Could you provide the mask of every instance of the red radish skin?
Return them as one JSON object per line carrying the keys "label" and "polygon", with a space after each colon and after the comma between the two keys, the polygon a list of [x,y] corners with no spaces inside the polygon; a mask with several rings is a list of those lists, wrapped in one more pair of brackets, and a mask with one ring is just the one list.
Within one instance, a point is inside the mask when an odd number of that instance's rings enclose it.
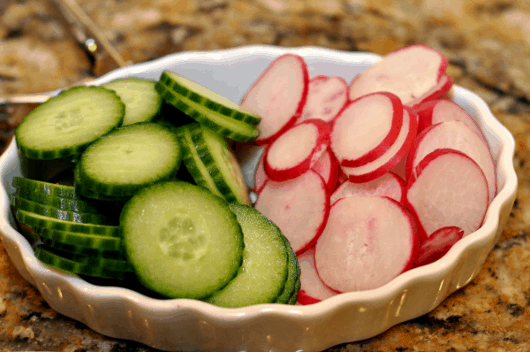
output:
{"label": "red radish skin", "polygon": [[416,172],[408,181],[406,194],[404,203],[417,221],[419,233],[424,241],[428,238],[427,234],[431,234],[441,228],[451,226],[456,226],[462,229],[466,235],[476,231],[482,224],[488,205],[488,184],[483,172],[476,162],[465,154],[456,150],[446,149],[437,149],[423,158],[416,168]]}
{"label": "red radish skin", "polygon": [[431,101],[422,104],[415,109],[419,117],[418,133],[420,133],[428,127],[442,122],[453,121],[455,120],[463,122],[466,126],[481,136],[485,142],[485,139],[480,128],[473,118],[462,108],[453,101],[445,99],[441,99],[437,100]]}
{"label": "red radish skin", "polygon": [[315,247],[315,263],[318,274],[322,281],[334,291],[345,292],[368,290],[380,287],[389,282],[403,272],[411,268],[415,261],[418,245],[418,239],[415,232],[413,221],[404,207],[394,200],[386,197],[358,196],[343,198],[332,205],[326,227]]}
{"label": "red radish skin", "polygon": [[329,139],[330,129],[328,124],[322,120],[312,119],[292,127],[265,148],[264,166],[265,172],[273,181],[284,181],[298,177],[312,168],[324,152],[329,146]]}
{"label": "red radish skin", "polygon": [[277,225],[290,242],[293,249],[298,255],[314,245],[324,229],[329,215],[329,192],[322,177],[312,169],[298,178],[282,182],[278,182],[268,179],[261,191],[255,204],[255,208]]}
{"label": "red radish skin", "polygon": [[489,147],[478,134],[469,129],[462,121],[448,121],[433,125],[424,130],[418,137],[411,149],[407,162],[407,177],[410,178],[415,168],[425,156],[436,149],[445,149],[447,148],[457,150],[469,156],[477,163],[484,173],[488,182],[489,196],[490,203],[496,193],[496,182],[495,165]]}
{"label": "red radish skin", "polygon": [[300,279],[301,285],[297,300],[299,304],[305,305],[317,303],[334,296],[338,294],[326,286],[319,277],[316,271],[314,261],[314,248],[313,246],[297,257],[300,265],[301,271]]}
{"label": "red radish skin", "polygon": [[456,242],[462,238],[465,232],[456,226],[450,226],[439,229],[432,234],[420,245],[418,256],[415,267],[431,264],[444,256]]}
{"label": "red radish skin", "polygon": [[309,81],[309,75],[306,62],[302,57],[294,54],[285,54],[275,59],[254,83],[242,100],[240,105],[241,109],[251,112],[262,118],[258,128],[260,133],[255,142],[261,145],[269,144],[295,123],[300,117],[307,98]]}
{"label": "red radish skin", "polygon": [[407,154],[416,136],[418,122],[416,113],[410,108],[404,106],[403,125],[396,141],[383,155],[374,161],[365,165],[355,168],[345,167],[341,167],[342,171],[348,176],[349,181],[354,182],[367,182],[375,179],[383,175],[394,168]]}
{"label": "red radish skin", "polygon": [[403,122],[403,107],[398,97],[390,93],[380,92],[363,96],[348,103],[345,107],[333,121],[330,136],[332,150],[342,166],[353,167],[361,166],[373,161],[386,152],[397,139]]}
{"label": "red radish skin", "polygon": [[330,204],[332,205],[337,201],[345,197],[358,196],[362,195],[365,196],[371,196],[388,197],[402,203],[404,197],[406,185],[404,179],[391,172],[389,172],[374,180],[362,183],[355,183],[346,181],[339,186],[332,194],[330,198]]}
{"label": "red radish skin", "polygon": [[448,65],[448,60],[443,54],[428,46],[415,44],[401,48],[388,54],[379,61],[357,76],[351,81],[349,89],[349,96],[350,100],[354,100],[361,96],[375,92],[385,91],[390,92],[398,96],[404,105],[410,106],[418,97],[422,97],[426,95],[435,87],[436,87],[444,75]]}
{"label": "red radish skin", "polygon": [[319,75],[309,80],[308,96],[299,120],[298,123],[302,122],[306,120],[315,118],[320,119],[329,123],[342,109],[348,100],[348,86],[346,82],[343,78],[336,76]]}
{"label": "red radish skin", "polygon": [[315,171],[325,180],[327,188],[331,193],[337,184],[339,169],[338,161],[337,160],[332,152],[329,147],[328,147],[319,159],[312,168]]}

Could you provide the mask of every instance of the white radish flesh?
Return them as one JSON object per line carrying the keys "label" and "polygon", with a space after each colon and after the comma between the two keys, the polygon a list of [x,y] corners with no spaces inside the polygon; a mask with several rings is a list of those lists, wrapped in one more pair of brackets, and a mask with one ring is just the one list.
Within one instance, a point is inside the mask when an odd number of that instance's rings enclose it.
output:
{"label": "white radish flesh", "polygon": [[346,82],[343,78],[336,76],[319,75],[309,81],[308,94],[307,99],[300,117],[297,123],[314,118],[329,122],[335,117],[344,106],[348,99],[348,86]]}
{"label": "white radish flesh", "polygon": [[314,244],[323,231],[329,215],[329,193],[321,176],[313,170],[310,170],[298,178],[282,182],[276,182],[269,179],[259,193],[255,208],[277,225],[290,242],[294,251],[299,254]]}
{"label": "white radish flesh", "polygon": [[272,141],[288,128],[293,125],[300,116],[307,97],[309,77],[306,61],[301,57],[293,54],[285,54],[275,59],[247,92],[240,105],[241,109],[251,112],[262,118],[258,128],[260,133],[256,143],[263,145]]}
{"label": "white radish flesh", "polygon": [[397,139],[391,147],[382,155],[377,159],[370,163],[359,167],[341,167],[342,171],[346,174],[351,182],[367,182],[380,177],[395,167],[407,154],[416,136],[417,126],[417,115],[413,110],[407,107],[404,107],[403,120],[403,124]]}
{"label": "white radish flesh", "polygon": [[441,77],[438,83],[423,95],[416,98],[410,101],[406,105],[415,109],[420,105],[426,102],[434,100],[441,99],[445,98],[452,87],[454,83],[453,79],[449,75],[445,74]]}
{"label": "white radish flesh", "polygon": [[315,120],[311,119],[292,127],[270,144],[265,150],[264,165],[265,172],[272,180],[279,181],[284,181],[298,177],[310,169],[314,165],[329,146],[329,136],[330,130],[328,124],[321,120]]}
{"label": "white radish flesh", "polygon": [[330,204],[332,205],[337,201],[345,197],[358,196],[362,195],[365,196],[370,196],[389,197],[401,203],[405,192],[405,183],[403,179],[395,174],[390,172],[389,172],[374,180],[362,183],[355,183],[347,181],[341,184],[332,194],[330,198]]}
{"label": "white radish flesh", "polygon": [[417,219],[421,235],[425,237],[443,227],[456,226],[462,229],[466,236],[481,227],[488,205],[488,186],[487,181],[480,167],[469,157],[461,152],[449,149],[437,149],[424,157],[417,167],[417,173],[408,180],[405,205]]}
{"label": "white radish flesh", "polygon": [[455,226],[450,226],[439,229],[429,236],[420,246],[417,260],[415,266],[423,266],[434,262],[443,257],[455,243],[463,237],[464,233],[461,229]]}
{"label": "white radish flesh", "polygon": [[265,171],[264,166],[264,162],[263,164],[265,154],[263,153],[260,158],[254,175],[254,183],[255,187],[254,189],[258,195],[268,178],[269,178]]}
{"label": "white radish flesh", "polygon": [[331,148],[341,165],[350,167],[361,166],[374,160],[386,152],[396,140],[403,123],[403,107],[399,99],[394,94],[380,92],[364,96],[349,103],[333,121],[330,138],[331,142]]}
{"label": "white radish flesh", "polygon": [[350,85],[349,96],[351,100],[370,93],[383,91],[390,92],[398,96],[404,105],[408,105],[418,98],[424,96],[436,86],[444,75],[446,69],[448,64],[447,58],[441,53],[425,45],[411,45],[395,51],[382,58],[382,60],[372,66],[354,78]]}
{"label": "white radish flesh", "polygon": [[323,300],[331,297],[337,295],[337,293],[328,288],[321,280],[316,271],[314,261],[314,248],[311,248],[297,257],[300,265],[301,271],[300,277],[301,287],[297,299],[298,303],[305,305],[317,303]]}
{"label": "white radish flesh", "polygon": [[315,246],[315,261],[317,272],[324,283],[332,289],[341,292],[358,291],[374,289],[384,285],[412,266],[418,245],[418,241],[412,220],[405,209],[397,202],[386,197],[359,196],[344,198],[336,202],[331,208],[327,226]]}
{"label": "white radish flesh", "polygon": [[449,121],[434,125],[426,129],[419,135],[412,148],[407,161],[407,176],[410,177],[416,167],[425,156],[436,149],[444,149],[448,148],[460,151],[468,156],[476,162],[483,171],[488,183],[489,195],[489,203],[496,194],[496,184],[495,165],[490,152],[489,147],[479,135],[469,128],[461,121]]}

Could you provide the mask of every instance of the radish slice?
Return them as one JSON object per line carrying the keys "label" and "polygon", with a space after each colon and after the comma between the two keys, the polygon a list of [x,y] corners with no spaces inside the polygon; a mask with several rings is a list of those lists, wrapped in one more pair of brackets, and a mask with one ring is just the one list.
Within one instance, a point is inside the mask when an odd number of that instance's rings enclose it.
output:
{"label": "radish slice", "polygon": [[344,106],[348,99],[348,86],[346,82],[343,78],[336,76],[319,75],[309,81],[308,94],[307,99],[302,112],[301,117],[297,122],[301,122],[310,119],[320,119],[329,123],[339,112]]}
{"label": "radish slice", "polygon": [[492,200],[496,193],[496,184],[495,165],[490,152],[488,145],[482,140],[481,136],[474,132],[461,121],[448,121],[431,126],[422,132],[418,137],[410,151],[407,163],[407,176],[410,177],[416,167],[424,157],[436,149],[444,149],[448,148],[460,151],[474,160],[483,171],[488,183],[489,195],[489,199],[488,204]]}
{"label": "radish slice", "polygon": [[353,168],[349,167],[342,167],[342,171],[346,174],[351,182],[367,182],[380,177],[395,167],[406,155],[416,136],[417,126],[417,114],[410,108],[404,106],[403,120],[403,124],[397,139],[394,143],[384,154],[374,161],[362,166]]}
{"label": "radish slice", "polygon": [[260,158],[255,172],[254,177],[255,192],[259,194],[265,183],[268,178],[269,178],[265,171],[263,163],[264,159],[265,153],[263,153]]}
{"label": "radish slice", "polygon": [[415,232],[413,221],[406,209],[397,202],[389,198],[368,196],[357,196],[344,198],[336,202],[331,208],[327,226],[315,246],[315,261],[317,272],[324,283],[333,290],[343,292],[367,290],[377,288],[387,283],[403,272],[409,269],[413,265],[418,245],[418,239]]}
{"label": "radish slice", "polygon": [[331,137],[331,148],[341,165],[351,167],[361,166],[373,161],[386,152],[397,139],[403,122],[403,107],[399,99],[395,95],[384,92],[379,92],[361,97],[354,101],[350,102],[332,122]]}
{"label": "radish slice", "polygon": [[398,96],[404,105],[410,106],[417,98],[426,96],[433,88],[437,86],[444,75],[448,65],[448,60],[443,54],[436,50],[427,46],[417,44],[404,47],[389,54],[382,58],[382,60],[372,66],[354,78],[350,84],[349,91],[349,99],[353,100],[370,93],[383,91],[392,93]]}
{"label": "radish slice", "polygon": [[416,172],[408,181],[405,201],[405,205],[417,219],[417,224],[421,226],[420,233],[423,238],[441,228],[451,226],[457,226],[463,230],[466,236],[481,227],[488,205],[488,184],[483,172],[476,162],[464,153],[449,149],[437,149],[424,157],[416,168]]}
{"label": "radish slice", "polygon": [[334,155],[328,147],[312,168],[315,171],[323,178],[326,183],[327,189],[331,192],[334,190],[337,183],[338,178],[339,168],[338,162]]}
{"label": "radish slice", "polygon": [[419,117],[418,133],[420,133],[428,127],[443,122],[452,121],[456,120],[461,121],[469,128],[482,137],[485,142],[485,139],[478,125],[472,117],[463,109],[453,101],[445,99],[441,99],[424,103],[417,107],[416,111]]}
{"label": "radish slice", "polygon": [[259,194],[255,208],[277,225],[290,242],[293,249],[298,255],[314,244],[323,231],[329,215],[329,193],[321,176],[313,170],[310,170],[298,178],[283,182],[267,181]]}
{"label": "radish slice", "polygon": [[268,146],[265,151],[264,164],[265,173],[273,180],[278,181],[284,181],[298,177],[309,170],[314,165],[329,146],[329,137],[330,129],[327,123],[321,120],[313,119],[305,121],[291,128],[284,133]]}
{"label": "radish slice", "polygon": [[403,104],[416,109],[420,105],[426,102],[439,99],[444,99],[452,87],[454,83],[453,79],[448,75],[444,74],[441,78],[437,85],[433,87],[427,92],[423,95],[416,98],[412,100],[406,104]]}
{"label": "radish slice", "polygon": [[300,115],[306,101],[308,90],[309,75],[307,65],[303,58],[297,55],[291,54],[285,54],[275,59],[256,81],[243,98],[240,105],[241,109],[251,112],[262,118],[258,128],[260,133],[256,143],[263,145],[271,142],[296,122]]}
{"label": "radish slice", "polygon": [[455,226],[450,226],[439,229],[429,236],[427,240],[422,243],[419,249],[418,257],[415,266],[420,266],[432,263],[444,256],[455,243],[463,237],[464,231]]}
{"label": "radish slice", "polygon": [[312,247],[300,255],[298,258],[301,270],[300,278],[301,286],[297,299],[298,303],[305,305],[317,303],[330,297],[337,295],[337,293],[328,288],[321,280],[316,271],[314,261],[314,248]]}
{"label": "radish slice", "polygon": [[402,178],[391,172],[389,172],[374,180],[362,183],[355,183],[347,181],[341,184],[332,194],[330,198],[330,204],[332,205],[337,201],[345,197],[358,196],[362,195],[365,196],[371,196],[388,197],[401,203],[403,199],[405,191],[405,182]]}

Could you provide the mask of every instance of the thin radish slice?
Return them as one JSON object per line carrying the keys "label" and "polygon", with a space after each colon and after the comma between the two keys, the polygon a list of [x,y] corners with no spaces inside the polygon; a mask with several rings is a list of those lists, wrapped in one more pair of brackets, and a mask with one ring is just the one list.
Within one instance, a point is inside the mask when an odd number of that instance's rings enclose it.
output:
{"label": "thin radish slice", "polygon": [[348,179],[352,182],[367,182],[380,177],[395,167],[406,155],[416,136],[417,126],[417,114],[410,108],[404,106],[403,124],[397,139],[394,143],[384,154],[374,161],[362,166],[353,168],[349,167],[343,167],[341,168],[344,173],[348,175]]}
{"label": "thin radish slice", "polygon": [[426,265],[434,262],[444,256],[455,243],[463,237],[464,231],[455,226],[450,226],[439,229],[432,234],[420,245],[418,257],[416,261],[416,267]]}
{"label": "thin radish slice", "polygon": [[329,215],[329,193],[321,176],[313,170],[310,170],[298,178],[282,182],[276,182],[272,180],[267,180],[258,197],[255,208],[277,225],[289,241],[296,254],[300,254],[314,244],[323,231]]}
{"label": "thin radish slice", "polygon": [[333,290],[340,292],[359,291],[378,288],[389,282],[401,273],[409,269],[414,263],[418,245],[418,239],[415,232],[413,221],[406,209],[397,202],[387,197],[357,196],[340,199],[331,207],[330,214],[326,228],[317,242],[315,249],[315,264],[319,276],[325,284]]}
{"label": "thin radish slice", "polygon": [[489,195],[489,199],[488,204],[492,200],[496,193],[496,182],[495,165],[489,147],[480,136],[468,127],[461,121],[447,121],[432,126],[424,130],[418,137],[411,149],[407,162],[407,177],[410,177],[416,167],[424,157],[436,149],[444,149],[448,148],[460,151],[474,160],[483,171],[488,183]]}
{"label": "thin radish slice", "polygon": [[378,92],[361,97],[349,103],[332,122],[331,137],[331,148],[341,165],[351,167],[361,166],[373,161],[386,152],[397,139],[403,122],[403,107],[398,97],[390,93]]}
{"label": "thin radish slice", "polygon": [[307,99],[309,76],[307,65],[302,57],[294,54],[285,54],[275,59],[256,81],[243,98],[240,105],[241,109],[251,112],[262,118],[258,128],[260,133],[255,143],[263,145],[271,142],[296,122],[300,115]]}
{"label": "thin radish slice", "polygon": [[298,259],[300,265],[301,271],[300,277],[301,287],[298,295],[297,302],[303,305],[313,304],[336,295],[337,293],[328,288],[321,280],[316,271],[314,261],[314,248],[312,247],[300,255]]}
{"label": "thin radish slice", "polygon": [[330,204],[332,205],[337,201],[345,197],[360,196],[360,195],[367,196],[371,196],[388,197],[401,203],[405,193],[405,182],[402,178],[391,172],[389,172],[374,180],[362,183],[355,183],[348,181],[346,181],[339,186],[332,194],[330,198]]}
{"label": "thin radish slice", "polygon": [[334,155],[328,147],[312,168],[315,171],[323,178],[329,191],[332,192],[335,188],[338,179],[339,167],[338,162]]}
{"label": "thin radish slice", "polygon": [[255,189],[254,187],[255,192],[259,194],[265,183],[268,178],[269,178],[265,171],[263,162],[264,160],[265,153],[263,153],[260,158],[254,175],[254,181]]}
{"label": "thin radish slice", "polygon": [[488,205],[488,183],[481,168],[472,158],[459,151],[448,149],[437,149],[423,158],[416,169],[416,173],[408,180],[405,204],[417,220],[421,236],[425,239],[428,235],[446,226],[456,226],[462,229],[466,236],[481,227]]}
{"label": "thin radish slice", "polygon": [[462,121],[465,125],[478,134],[485,140],[485,139],[480,128],[473,118],[462,108],[453,101],[445,99],[440,99],[438,100],[430,101],[422,104],[415,109],[419,117],[418,133],[420,133],[428,127],[442,122],[453,121],[455,120]]}
{"label": "thin radish slice", "polygon": [[404,105],[408,105],[418,98],[426,95],[435,87],[436,87],[444,75],[448,65],[448,60],[443,54],[436,50],[427,46],[415,44],[400,49],[388,54],[380,61],[369,68],[354,78],[350,84],[349,91],[350,101],[370,93],[383,91],[390,92],[398,96]]}
{"label": "thin radish slice", "polygon": [[318,75],[309,81],[308,94],[307,99],[300,117],[297,123],[313,118],[320,119],[329,123],[339,112],[344,106],[348,100],[348,86],[345,80],[341,77],[335,76]]}
{"label": "thin radish slice", "polygon": [[310,170],[328,147],[330,130],[329,125],[324,121],[315,119],[311,119],[290,128],[268,146],[265,151],[264,164],[265,173],[273,180],[278,181],[284,181],[295,178]]}
{"label": "thin radish slice", "polygon": [[415,109],[423,103],[434,100],[441,99],[445,98],[452,87],[454,83],[453,79],[448,74],[444,74],[438,83],[423,95],[416,98],[410,101],[406,105]]}

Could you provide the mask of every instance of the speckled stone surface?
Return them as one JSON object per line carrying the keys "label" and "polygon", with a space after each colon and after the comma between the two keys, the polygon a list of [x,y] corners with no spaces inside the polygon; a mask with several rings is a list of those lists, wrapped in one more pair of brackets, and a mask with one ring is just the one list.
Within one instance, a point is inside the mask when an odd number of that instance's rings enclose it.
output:
{"label": "speckled stone surface", "polygon": [[[394,327],[372,339],[332,347],[327,351],[530,351],[530,150],[530,46],[530,3],[513,0],[331,0],[321,1],[287,0],[194,0],[77,0],[81,6],[108,37],[127,61],[140,62],[178,51],[218,49],[256,43],[286,46],[314,45],[350,51],[371,51],[384,54],[410,43],[424,43],[442,51],[450,60],[449,72],[458,84],[476,92],[489,104],[495,115],[514,135],[517,143],[515,163],[519,181],[517,200],[505,230],[477,277],[467,286],[449,297],[431,313]],[[76,42],[51,3],[45,0],[0,0],[0,94],[47,91],[102,74],[113,68],[103,53],[92,60]],[[19,275],[0,243],[0,351],[46,350],[51,351],[154,351],[137,343],[104,337],[79,323],[54,312],[35,289]],[[0,139],[5,143],[26,111],[4,107],[0,112]]]}

